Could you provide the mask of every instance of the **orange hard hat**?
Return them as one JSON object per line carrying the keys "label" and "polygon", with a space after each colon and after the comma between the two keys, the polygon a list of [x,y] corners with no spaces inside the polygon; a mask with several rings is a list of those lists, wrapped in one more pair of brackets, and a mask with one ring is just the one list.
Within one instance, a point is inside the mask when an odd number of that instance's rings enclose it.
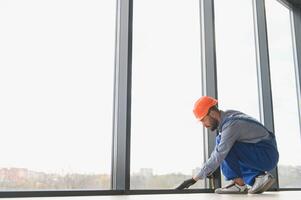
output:
{"label": "orange hard hat", "polygon": [[213,106],[215,106],[218,102],[217,100],[211,97],[207,96],[204,96],[199,99],[198,99],[194,105],[194,110],[193,108],[194,115],[195,115],[197,119],[202,120],[208,113],[209,109]]}

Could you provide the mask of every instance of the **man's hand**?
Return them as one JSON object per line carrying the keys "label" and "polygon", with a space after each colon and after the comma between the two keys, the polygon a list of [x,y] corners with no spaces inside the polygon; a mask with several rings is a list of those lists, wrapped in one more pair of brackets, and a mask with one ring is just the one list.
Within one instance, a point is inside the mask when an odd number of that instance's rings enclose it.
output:
{"label": "man's hand", "polygon": [[182,190],[186,188],[188,188],[192,185],[196,183],[196,180],[192,178],[190,179],[185,180],[182,184],[177,187],[176,190]]}

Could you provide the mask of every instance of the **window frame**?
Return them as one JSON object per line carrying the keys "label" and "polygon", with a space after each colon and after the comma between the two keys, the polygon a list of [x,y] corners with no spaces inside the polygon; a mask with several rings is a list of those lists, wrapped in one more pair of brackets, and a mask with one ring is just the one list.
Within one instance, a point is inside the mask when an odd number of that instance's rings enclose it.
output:
{"label": "window frame", "polygon": [[[117,0],[115,55],[114,105],[113,128],[113,134],[112,171],[111,175],[112,185],[111,190],[67,190],[45,191],[4,191],[0,192],[0,197],[43,197],[66,196],[85,196],[108,195],[123,195],[146,194],[174,194],[197,193],[213,193],[214,189],[192,189],[180,191],[170,190],[129,190],[130,182],[129,178],[130,172],[130,126],[131,118],[130,114],[131,102],[131,76],[132,42],[133,0]],[[214,9],[213,0],[199,0],[201,11],[200,15],[201,19],[201,48],[203,87],[203,94],[217,97],[215,48],[214,25]],[[254,0],[254,14],[257,18],[255,22],[257,39],[258,67],[258,71],[260,78],[260,98],[263,120],[267,126],[273,130],[272,104],[270,82],[268,54],[264,4],[262,0]],[[297,74],[296,74],[298,82],[298,96],[300,102],[301,96],[300,94],[301,70],[301,9],[284,1],[280,1],[292,7],[293,27],[299,27],[294,29],[295,63]],[[214,142],[213,135],[207,133],[206,138],[206,142],[205,147],[207,159],[214,147]],[[287,191],[288,190],[301,190],[301,188],[280,188],[277,185],[273,190]],[[221,177],[218,173],[214,181],[217,186],[221,186]],[[299,114],[301,117],[300,104],[299,106]],[[276,178],[278,176],[276,171]]]}

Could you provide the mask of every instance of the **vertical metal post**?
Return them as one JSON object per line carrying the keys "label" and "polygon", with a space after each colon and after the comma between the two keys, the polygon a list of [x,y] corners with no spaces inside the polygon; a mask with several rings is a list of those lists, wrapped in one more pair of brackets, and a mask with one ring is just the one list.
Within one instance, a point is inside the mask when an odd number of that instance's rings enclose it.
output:
{"label": "vertical metal post", "polygon": [[130,186],[130,123],[131,101],[131,66],[132,44],[132,0],[117,0],[117,8],[116,31],[115,68],[114,104],[113,127],[113,139],[112,162],[112,180],[111,182],[113,190],[129,190]]}
{"label": "vertical metal post", "polygon": [[291,12],[291,19],[292,25],[291,23],[293,40],[294,54],[294,60],[296,76],[296,81],[297,87],[296,85],[297,91],[297,97],[299,116],[299,124],[301,124],[301,5],[300,7],[294,6]]}
{"label": "vertical metal post", "polygon": [[[268,129],[274,132],[273,109],[272,97],[271,86],[270,74],[269,57],[268,45],[267,34],[267,30],[265,8],[265,0],[253,0],[253,11],[255,31],[256,48],[257,68],[259,93],[260,111],[260,119]],[[272,187],[272,189],[278,189],[279,187],[277,168],[271,172],[276,179],[276,183]]]}
{"label": "vertical metal post", "polygon": [[[217,99],[217,84],[216,65],[215,42],[214,14],[214,0],[200,0],[201,35],[202,59],[202,84],[203,86],[202,91],[203,95],[211,96]],[[208,158],[215,146],[215,141],[216,133],[212,133],[212,132],[208,130],[204,130],[205,134],[204,135],[204,143],[206,143],[205,148],[205,158]],[[214,177],[214,183],[216,187],[221,187],[221,175],[220,170],[216,170]]]}

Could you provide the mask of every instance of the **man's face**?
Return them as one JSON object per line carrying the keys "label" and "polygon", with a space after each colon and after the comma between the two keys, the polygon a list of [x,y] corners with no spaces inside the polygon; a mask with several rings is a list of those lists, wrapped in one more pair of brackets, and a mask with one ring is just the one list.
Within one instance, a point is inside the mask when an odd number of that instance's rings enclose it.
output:
{"label": "man's face", "polygon": [[203,126],[204,126],[212,131],[216,130],[218,127],[219,123],[217,119],[213,118],[210,114],[211,113],[207,114],[202,120],[199,120],[202,122]]}

